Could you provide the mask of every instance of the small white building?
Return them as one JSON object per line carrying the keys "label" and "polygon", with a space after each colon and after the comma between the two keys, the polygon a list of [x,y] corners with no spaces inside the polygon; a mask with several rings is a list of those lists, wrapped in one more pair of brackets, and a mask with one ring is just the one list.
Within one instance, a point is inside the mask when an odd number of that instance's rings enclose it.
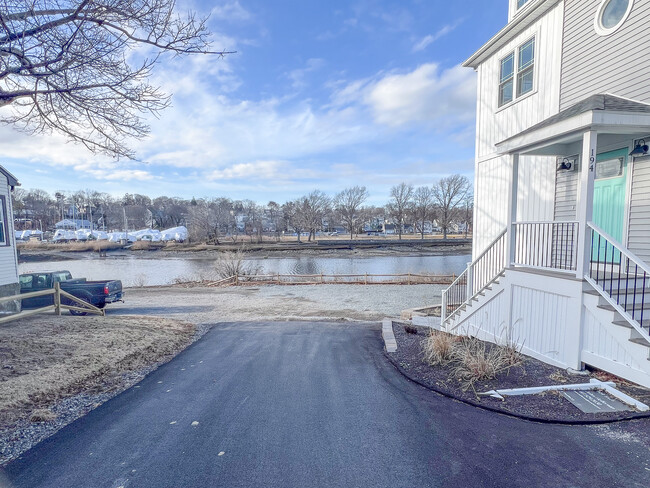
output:
{"label": "small white building", "polygon": [[[18,266],[16,246],[13,211],[11,194],[15,187],[20,185],[16,177],[7,171],[4,167],[0,166],[0,296],[8,296],[20,293],[20,287],[18,277]],[[0,304],[0,313],[15,312],[20,312],[20,301]]]}
{"label": "small white building", "polygon": [[650,83],[650,49],[645,24],[650,15],[650,0],[509,0],[509,23],[464,63],[477,71],[478,83],[473,261],[464,274],[443,294],[442,329],[457,333],[472,333],[489,340],[516,342],[525,353],[557,366],[579,368],[587,364],[650,387]]}

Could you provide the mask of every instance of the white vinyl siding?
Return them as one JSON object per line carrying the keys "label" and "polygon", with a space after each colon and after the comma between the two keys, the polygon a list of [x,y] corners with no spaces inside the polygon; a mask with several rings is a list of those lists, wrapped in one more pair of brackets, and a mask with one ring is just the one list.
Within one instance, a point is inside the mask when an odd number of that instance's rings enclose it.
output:
{"label": "white vinyl siding", "polygon": [[[559,112],[559,85],[561,62],[562,32],[562,4],[560,3],[515,38],[478,67],[477,133],[476,146],[476,153],[478,161],[496,158],[495,144],[524,130]],[[517,57],[517,49],[534,37],[537,48],[535,54],[535,84],[533,92],[523,95],[521,99],[499,108],[499,85],[501,60],[513,52]]]}
{"label": "white vinyl siding", "polygon": [[[507,219],[509,188],[511,184],[512,163],[509,157],[503,156],[479,163],[476,170],[475,195],[474,238],[473,253],[475,258],[506,228]],[[517,207],[516,221],[552,221],[554,209],[555,158],[522,156],[519,161]]]}
{"label": "white vinyl siding", "polygon": [[591,95],[599,93],[608,93],[644,102],[650,103],[650,85],[647,81],[650,77],[650,59],[648,47],[647,21],[650,16],[650,2],[636,0],[629,16],[616,32],[608,36],[600,36],[594,29],[594,18],[601,3],[590,0],[565,0],[566,10],[563,45],[563,58],[561,84],[561,109],[565,109]]}
{"label": "white vinyl siding", "polygon": [[517,210],[516,221],[552,221],[554,214],[554,191],[556,170],[555,169],[555,158],[535,156],[520,156],[519,164]]}
{"label": "white vinyl siding", "polygon": [[554,221],[572,221],[576,220],[577,216],[576,208],[577,204],[579,183],[580,175],[579,170],[576,168],[571,171],[556,171],[554,215]]}
{"label": "white vinyl siding", "polygon": [[474,259],[483,252],[486,248],[506,227],[509,189],[511,178],[511,163],[508,157],[500,157],[479,163],[476,168],[474,196],[475,201],[473,255]]}
{"label": "white vinyl siding", "polygon": [[7,242],[0,244],[0,285],[10,284],[18,282],[18,273],[17,258],[15,250],[15,235],[13,223],[13,211],[11,203],[11,196],[6,177],[0,173],[0,196],[3,196],[6,203],[6,216],[7,220],[4,226],[6,234],[5,238]]}
{"label": "white vinyl siding", "polygon": [[632,165],[632,188],[630,200],[630,209],[628,233],[628,248],[647,263],[650,263],[650,156],[642,159],[636,159]]}

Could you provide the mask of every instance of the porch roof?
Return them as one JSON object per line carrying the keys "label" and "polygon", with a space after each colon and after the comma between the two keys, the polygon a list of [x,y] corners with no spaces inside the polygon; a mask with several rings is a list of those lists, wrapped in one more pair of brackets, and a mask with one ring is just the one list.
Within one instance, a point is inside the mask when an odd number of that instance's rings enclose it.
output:
{"label": "porch roof", "polygon": [[565,154],[564,149],[567,145],[579,140],[583,132],[587,130],[596,130],[601,133],[638,135],[643,136],[650,133],[650,105],[645,103],[627,99],[608,94],[596,94],[521,132],[496,144],[497,152],[501,154],[519,153],[524,154],[545,154],[558,155]]}

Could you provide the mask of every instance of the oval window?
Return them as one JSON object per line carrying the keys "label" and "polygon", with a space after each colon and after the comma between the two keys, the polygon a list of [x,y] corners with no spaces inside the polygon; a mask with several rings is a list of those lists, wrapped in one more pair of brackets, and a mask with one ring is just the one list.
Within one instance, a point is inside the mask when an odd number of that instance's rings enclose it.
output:
{"label": "oval window", "polygon": [[601,35],[608,35],[616,31],[627,18],[631,10],[633,4],[633,0],[603,0],[597,12],[595,20],[595,27],[597,32]]}

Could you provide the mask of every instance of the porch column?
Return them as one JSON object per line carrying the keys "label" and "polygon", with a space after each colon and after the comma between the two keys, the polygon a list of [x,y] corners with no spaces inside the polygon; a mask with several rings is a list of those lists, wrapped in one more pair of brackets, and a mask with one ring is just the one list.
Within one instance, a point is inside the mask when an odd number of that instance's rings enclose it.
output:
{"label": "porch column", "polygon": [[507,228],[506,251],[505,253],[506,261],[506,267],[510,268],[515,261],[516,239],[516,229],[514,225],[517,215],[518,185],[519,154],[517,153],[511,155],[511,183],[509,186],[508,205],[507,222],[506,220]]}
{"label": "porch column", "polygon": [[586,223],[592,221],[593,213],[593,199],[594,187],[595,167],[597,151],[597,132],[592,130],[584,133],[583,138],[583,146],[581,158],[581,166],[580,185],[576,212],[579,228],[578,233],[577,264],[576,275],[578,279],[582,279],[589,270],[591,254],[591,244],[590,233]]}

